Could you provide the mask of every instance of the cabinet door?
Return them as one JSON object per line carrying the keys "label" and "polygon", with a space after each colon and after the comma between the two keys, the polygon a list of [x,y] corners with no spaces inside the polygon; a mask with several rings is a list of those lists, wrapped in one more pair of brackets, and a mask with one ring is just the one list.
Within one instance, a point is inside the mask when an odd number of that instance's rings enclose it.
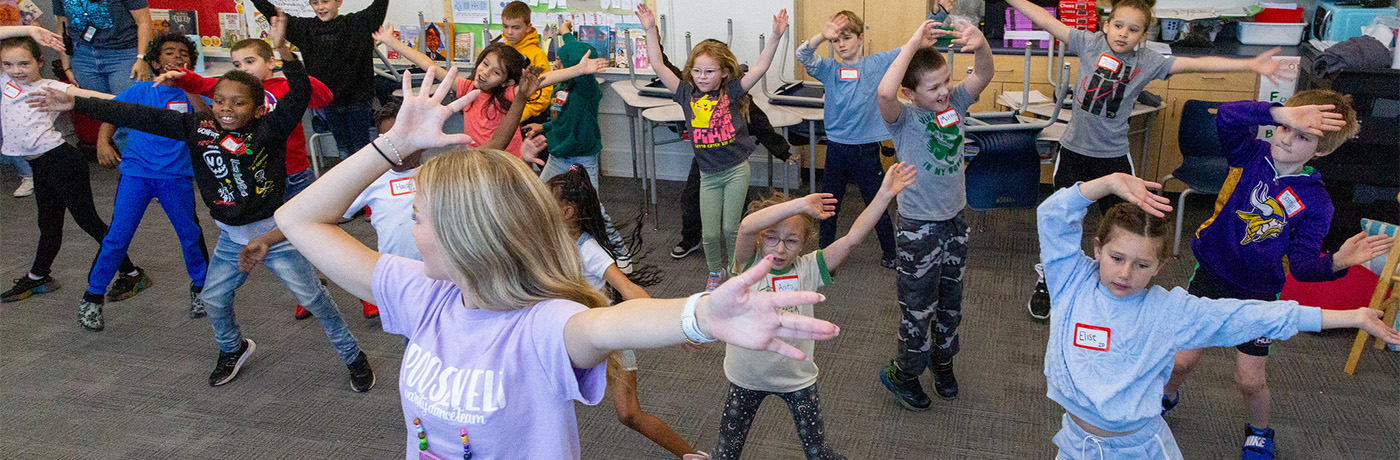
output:
{"label": "cabinet door", "polygon": [[[802,42],[821,32],[827,20],[835,13],[844,10],[849,10],[864,18],[865,0],[797,0],[794,5],[793,26],[790,32],[793,53]],[[828,57],[832,55],[829,44],[822,44],[816,51],[818,56]],[[800,63],[795,63],[796,75],[799,79],[814,80],[806,74]],[[788,56],[789,62],[795,62],[795,56]],[[873,23],[866,17],[867,28]],[[779,57],[774,60],[782,59]]]}
{"label": "cabinet door", "polygon": [[[1240,100],[1254,100],[1255,93],[1248,91],[1226,91],[1182,90],[1172,89],[1167,92],[1165,114],[1161,115],[1161,129],[1155,130],[1161,137],[1161,147],[1154,166],[1150,165],[1147,171],[1155,171],[1151,174],[1144,176],[1150,180],[1156,180],[1169,174],[1182,164],[1182,157],[1178,144],[1179,127],[1182,117],[1182,109],[1187,100],[1195,100],[1225,102]],[[1178,192],[1186,188],[1180,181],[1173,181],[1165,186],[1167,191]]]}
{"label": "cabinet door", "polygon": [[863,19],[867,25],[865,50],[866,55],[901,47],[906,43],[917,27],[921,25],[927,16],[927,3],[923,0],[866,0]]}

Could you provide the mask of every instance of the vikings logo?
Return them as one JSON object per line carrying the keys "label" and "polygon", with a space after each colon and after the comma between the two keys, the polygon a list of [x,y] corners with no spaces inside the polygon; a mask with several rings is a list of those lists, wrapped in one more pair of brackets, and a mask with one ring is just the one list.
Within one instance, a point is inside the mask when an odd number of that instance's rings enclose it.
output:
{"label": "vikings logo", "polygon": [[1236,211],[1237,215],[1246,223],[1246,234],[1240,243],[1242,245],[1275,237],[1281,233],[1283,228],[1287,223],[1285,213],[1277,200],[1269,195],[1265,184],[1261,182],[1256,185],[1250,195],[1250,203],[1259,212],[1252,212]]}

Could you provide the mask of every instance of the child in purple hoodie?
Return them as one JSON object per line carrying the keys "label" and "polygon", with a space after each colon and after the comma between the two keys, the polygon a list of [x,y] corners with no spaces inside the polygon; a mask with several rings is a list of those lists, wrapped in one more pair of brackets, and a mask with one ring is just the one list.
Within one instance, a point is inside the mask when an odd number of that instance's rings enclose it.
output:
{"label": "child in purple hoodie", "polygon": [[[1188,292],[1199,297],[1277,300],[1288,273],[1301,282],[1322,282],[1340,278],[1347,268],[1388,252],[1392,240],[1384,235],[1369,237],[1359,233],[1346,241],[1335,254],[1324,253],[1320,246],[1331,225],[1333,206],[1318,173],[1305,163],[1331,153],[1359,130],[1349,96],[1326,90],[1307,90],[1294,95],[1285,106],[1255,101],[1236,101],[1220,106],[1216,126],[1231,170],[1216,200],[1215,213],[1200,227],[1192,247],[1198,266],[1190,281]],[[1273,430],[1269,428],[1270,397],[1265,378],[1265,366],[1272,342],[1267,337],[1237,345],[1236,380],[1245,399],[1249,415],[1242,459],[1273,459]],[[1204,352],[1204,348],[1179,352],[1172,377],[1166,385],[1162,402],[1164,413],[1178,403],[1178,390]],[[1260,125],[1278,125],[1270,141],[1256,139]]]}

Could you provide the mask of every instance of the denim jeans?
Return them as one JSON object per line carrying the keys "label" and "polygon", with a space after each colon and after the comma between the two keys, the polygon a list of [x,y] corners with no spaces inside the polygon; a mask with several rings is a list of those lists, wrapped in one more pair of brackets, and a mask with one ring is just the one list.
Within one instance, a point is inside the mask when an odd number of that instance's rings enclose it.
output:
{"label": "denim jeans", "polygon": [[306,189],[310,185],[313,180],[311,168],[309,168],[297,173],[290,174],[285,178],[284,201],[289,201],[295,196]]}
{"label": "denim jeans", "polygon": [[0,156],[0,163],[10,163],[15,167],[18,177],[23,178],[33,178],[33,172],[28,162],[24,157],[14,156]]}
{"label": "denim jeans", "polygon": [[[320,284],[313,266],[289,243],[284,241],[270,248],[262,264],[283,282],[301,304],[318,319],[329,340],[346,364],[353,362],[360,352],[357,342],[338,312],[338,308],[324,285]],[[248,274],[238,271],[238,256],[244,246],[235,242],[222,230],[209,264],[204,289],[199,295],[205,306],[221,352],[233,352],[239,350],[243,338],[233,312],[234,291],[246,281]]]}
{"label": "denim jeans", "polygon": [[[137,48],[121,49],[105,49],[92,47],[84,44],[74,43],[74,49],[70,61],[77,85],[84,89],[115,95],[119,94],[135,82],[130,77],[132,66],[136,62]],[[118,151],[124,150],[126,144],[127,128],[118,128],[114,137]]]}
{"label": "denim jeans", "polygon": [[[874,199],[882,184],[884,174],[880,158],[880,143],[852,145],[829,141],[826,156],[826,164],[823,179],[819,186],[819,192],[831,193],[838,202],[835,211],[839,214],[849,181],[854,182],[860,192],[862,201],[867,204]],[[884,260],[893,260],[896,256],[894,229],[887,211],[877,222],[874,228]],[[829,245],[836,240],[838,218],[836,214],[819,222],[819,243],[823,248]]]}
{"label": "denim jeans", "polygon": [[316,111],[313,120],[313,130],[320,132],[330,131],[336,142],[340,158],[347,158],[368,144],[373,138],[373,107],[371,101],[362,101],[338,107],[327,107]]}

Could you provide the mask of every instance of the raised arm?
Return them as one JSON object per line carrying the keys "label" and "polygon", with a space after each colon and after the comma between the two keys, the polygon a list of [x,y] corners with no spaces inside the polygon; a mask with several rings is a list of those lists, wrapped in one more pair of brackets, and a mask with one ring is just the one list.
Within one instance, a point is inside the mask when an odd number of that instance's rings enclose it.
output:
{"label": "raised arm", "polygon": [[1195,57],[1176,57],[1168,74],[1189,73],[1210,73],[1252,71],[1272,81],[1278,78],[1289,76],[1289,71],[1283,67],[1281,61],[1272,58],[1280,52],[1280,48],[1276,47],[1252,58],[1227,58],[1215,56]]}
{"label": "raised arm", "polygon": [[46,29],[36,26],[0,26],[0,38],[6,38],[28,36],[36,40],[40,45],[60,51],[61,55],[65,51],[62,36]]}
{"label": "raised arm", "polygon": [[[53,112],[74,111],[99,121],[121,127],[126,127],[169,138],[182,140],[186,138],[187,123],[192,127],[196,118],[194,114],[178,112],[171,110],[111,100],[112,96],[71,87],[66,91],[46,86],[42,91],[31,94],[26,103],[40,111]],[[107,96],[105,97],[91,97],[87,95]]]}
{"label": "raised arm", "polygon": [[[816,303],[824,300],[824,296],[813,292],[753,292],[748,288],[762,279],[772,266],[771,258],[765,258],[753,267],[723,284],[710,295],[700,297],[694,311],[697,329],[702,334],[743,348],[771,351],[795,359],[807,359],[806,354],[777,338],[796,338],[822,340],[834,338],[840,329],[832,323],[792,313],[780,313],[779,307]],[[565,345],[575,368],[586,369],[602,363],[611,351],[630,348],[655,348],[687,343],[687,336],[682,329],[682,313],[686,299],[643,299],[627,301],[613,307],[590,309],[572,316],[565,325],[564,334]]]}
{"label": "raised arm", "polygon": [[834,241],[822,251],[828,269],[835,270],[874,227],[877,221],[886,214],[888,203],[906,187],[915,182],[917,171],[914,166],[901,162],[891,166],[885,175],[881,186],[876,195],[857,218],[847,234]]}
{"label": "raised arm", "polygon": [[282,57],[284,74],[288,85],[288,90],[278,102],[275,108],[263,117],[263,123],[268,125],[274,131],[270,131],[272,136],[285,140],[300,122],[312,96],[312,86],[308,75],[303,65],[289,49],[285,46],[278,51]]}
{"label": "raised arm", "polygon": [[649,60],[651,66],[658,78],[668,90],[673,93],[677,91],[681,81],[679,76],[669,68],[664,65],[661,58],[662,54],[660,43],[661,38],[654,13],[648,5],[644,2],[637,5],[637,15],[647,34],[646,39],[648,56],[657,57]]}
{"label": "raised arm", "polygon": [[[522,71],[521,80],[513,89],[515,93],[510,107],[505,117],[494,132],[492,138],[481,145],[481,147],[505,150],[517,132],[525,109],[528,105],[530,95],[534,94],[541,87],[539,83],[541,79],[540,74],[544,69],[538,66],[530,66]],[[468,94],[471,98],[468,103],[480,93],[475,90]]]}
{"label": "raised arm", "polygon": [[[463,98],[446,105],[441,104],[451,85],[443,83],[430,95],[429,90],[435,80],[436,69],[429,69],[421,89],[415,92],[411,86],[411,77],[405,72],[402,84],[404,99],[394,126],[389,132],[373,141],[312,183],[308,189],[278,209],[275,216],[278,225],[287,239],[314,265],[339,286],[361,299],[372,300],[371,276],[379,255],[336,225],[344,211],[358,195],[392,166],[376,150],[406,154],[430,148],[466,143],[469,139],[465,134],[445,134],[440,131],[446,119],[453,114],[462,111],[469,101]],[[455,68],[446,74],[444,81],[455,81],[457,72]]]}
{"label": "raised arm", "polygon": [[902,48],[883,76],[877,88],[877,101],[881,115],[886,123],[895,123],[898,119],[903,110],[902,103],[897,99],[903,77],[915,52],[922,48],[933,46],[937,39],[934,30],[940,23],[928,19],[920,25]]}
{"label": "raised arm", "polygon": [[1056,191],[1037,208],[1037,227],[1040,249],[1040,260],[1044,266],[1051,299],[1055,298],[1065,287],[1063,274],[1073,273],[1075,265],[1089,258],[1082,252],[1083,222],[1088,207],[1096,201],[1110,195],[1116,195],[1138,205],[1151,214],[1160,217],[1171,210],[1168,198],[1151,193],[1148,188],[1160,188],[1159,184],[1147,182],[1127,174],[1117,173]]}
{"label": "raised arm", "polygon": [[1042,7],[1034,4],[1027,0],[1007,0],[1009,5],[1031,20],[1034,25],[1049,33],[1058,40],[1063,41],[1067,41],[1072,28],[1057,19]]}
{"label": "raised arm", "polygon": [[551,86],[566,81],[579,76],[590,75],[599,73],[608,67],[608,61],[604,58],[591,58],[592,50],[588,50],[581,59],[578,64],[567,68],[547,72],[543,74],[543,81],[540,87]]}
{"label": "raised arm", "polygon": [[410,47],[398,39],[394,37],[392,31],[386,26],[381,28],[372,35],[374,39],[386,45],[397,52],[423,70],[436,69],[438,74],[445,74],[447,71],[441,67],[437,66],[436,62],[430,57],[423,53]]}
{"label": "raised arm", "polygon": [[763,78],[770,67],[772,61],[776,54],[780,39],[787,30],[789,18],[786,9],[782,9],[773,19],[772,35],[768,39],[759,57],[741,79],[741,86],[746,91],[750,90],[759,80]]}
{"label": "raised arm", "polygon": [[736,253],[733,262],[733,271],[738,272],[744,270],[744,265],[753,258],[761,232],[793,216],[807,214],[819,220],[835,215],[837,200],[829,193],[813,193],[801,198],[791,200],[756,211],[743,219],[738,230],[734,248]]}
{"label": "raised arm", "polygon": [[[959,51],[964,52],[972,51],[974,55],[974,71],[964,79],[961,84],[967,92],[975,97],[980,94],[991,82],[995,72],[993,57],[985,37],[977,26],[961,21],[955,26],[953,43],[964,45]],[[947,33],[941,29],[934,29],[936,37]]]}
{"label": "raised arm", "polygon": [[167,83],[174,88],[183,90],[190,93],[212,98],[218,79],[201,76],[188,69],[178,69],[165,72],[153,78],[152,86],[155,86]]}

